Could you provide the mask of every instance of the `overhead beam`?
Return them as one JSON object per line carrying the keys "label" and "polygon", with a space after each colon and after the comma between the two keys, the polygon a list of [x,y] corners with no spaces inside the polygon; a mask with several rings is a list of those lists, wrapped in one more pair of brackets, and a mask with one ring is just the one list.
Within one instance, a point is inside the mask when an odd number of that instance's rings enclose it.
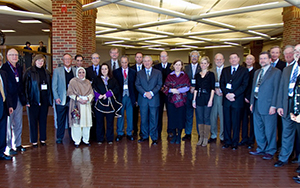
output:
{"label": "overhead beam", "polygon": [[284,0],[287,2],[293,5],[294,6],[298,7],[299,9],[300,7],[300,1],[298,0]]}
{"label": "overhead beam", "polygon": [[48,15],[40,13],[30,12],[26,11],[14,10],[3,10],[3,8],[0,12],[0,14],[11,15],[13,16],[28,17],[39,19],[50,20],[52,20],[52,15]]}
{"label": "overhead beam", "polygon": [[107,5],[113,3],[115,3],[122,0],[96,0],[98,1],[94,1],[94,2],[83,5],[82,8],[83,11],[87,11],[93,9]]}

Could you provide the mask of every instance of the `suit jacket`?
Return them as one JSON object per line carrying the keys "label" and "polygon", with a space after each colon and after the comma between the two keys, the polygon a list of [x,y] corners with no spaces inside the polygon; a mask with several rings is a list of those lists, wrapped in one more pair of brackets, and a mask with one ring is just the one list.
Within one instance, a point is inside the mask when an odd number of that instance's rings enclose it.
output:
{"label": "suit jacket", "polygon": [[287,118],[289,114],[289,98],[288,93],[290,78],[290,76],[292,72],[293,66],[289,66],[285,68],[284,67],[282,74],[280,81],[280,82],[277,99],[277,108],[283,108],[284,113],[283,116],[285,118]]}
{"label": "suit jacket", "polygon": [[[136,73],[137,72],[130,68],[128,68],[128,76],[127,74],[128,80],[128,86],[129,96],[131,100],[133,106],[134,104],[135,106],[136,100],[135,89]],[[122,67],[119,68],[113,71],[113,75],[119,84],[120,88],[120,96],[121,100],[119,101],[122,101],[123,95],[124,75],[123,77]]]}
{"label": "suit jacket", "polygon": [[0,119],[4,116],[2,115],[8,114],[8,109],[7,102],[5,101],[11,100],[7,98],[11,97],[7,95],[7,89],[6,91],[7,83],[7,76],[6,72],[5,72],[2,70],[0,70],[0,74],[3,82],[3,86],[4,94],[6,98],[6,99],[3,103],[3,99],[1,93],[0,96]]}
{"label": "suit jacket", "polygon": [[[185,72],[188,76],[190,80],[191,86],[194,87],[195,87],[195,84],[192,84],[191,80],[193,79],[192,75],[193,77],[192,68],[192,64],[188,64],[190,65],[186,65],[185,68]],[[196,71],[194,76],[200,72],[201,70],[201,68],[198,62],[197,66]]]}
{"label": "suit jacket", "polygon": [[[249,74],[247,68],[243,67],[239,64],[238,68],[233,76],[231,74],[231,66],[230,66],[223,68],[222,73],[220,79],[220,87],[222,91],[224,96],[223,99],[223,106],[228,107],[233,106],[231,107],[238,108],[242,108],[244,104],[244,93],[247,87],[249,79]],[[232,102],[227,99],[226,96],[229,93],[234,93],[235,95],[235,101]],[[230,81],[231,79],[232,81],[231,83],[232,89],[227,89],[226,86]]]}
{"label": "suit jacket", "polygon": [[172,72],[170,68],[171,67],[171,63],[167,63],[167,67],[164,69],[162,68],[162,64],[161,63],[154,65],[154,68],[161,71],[162,75],[162,77],[163,81],[162,79],[163,85],[168,75]]}
{"label": "suit jacket", "polygon": [[248,85],[245,91],[245,98],[250,101],[252,88],[253,83],[254,73],[255,73],[257,69],[253,67],[253,68],[249,73],[249,80]]}
{"label": "suit jacket", "polygon": [[[259,112],[258,113],[263,115],[267,115],[269,114],[269,110],[271,106],[276,107],[277,100],[277,96],[281,74],[280,70],[271,66],[270,66],[262,78],[261,85],[260,83],[257,102],[258,108],[257,108]],[[254,93],[257,84],[257,80],[259,75],[261,71],[261,69],[260,69],[255,72],[252,87],[251,93],[250,104],[254,105],[254,100],[255,100],[254,96],[255,92]],[[254,106],[253,106],[253,109],[257,109]]]}
{"label": "suit jacket", "polygon": [[[136,64],[132,66],[129,67],[132,69],[136,71],[137,72],[138,72],[137,69]],[[142,65],[142,69],[144,69],[144,65]]]}
{"label": "suit jacket", "polygon": [[[52,85],[53,99],[55,100],[59,98],[61,101],[60,105],[64,105],[66,104],[67,94],[66,82],[65,75],[65,71],[64,66],[62,66],[55,69],[54,68],[52,80]],[[76,69],[73,67],[71,67],[72,71],[74,75],[74,78],[76,75]]]}
{"label": "suit jacket", "polygon": [[[108,64],[111,71],[112,71],[111,66],[111,59],[109,60],[102,63],[104,63]],[[121,67],[120,60],[118,58],[118,62],[119,68]]]}
{"label": "suit jacket", "polygon": [[[93,65],[87,68],[86,69],[86,79],[87,79],[92,82],[93,82],[94,79],[96,79],[97,75],[95,74],[93,69]],[[98,74],[100,74],[100,71],[102,70],[99,70]],[[100,69],[100,64],[99,67]]]}
{"label": "suit jacket", "polygon": [[[149,78],[149,81],[147,81],[147,78],[145,69],[137,73],[136,82],[135,81],[136,88],[138,91],[139,92],[138,97],[138,103],[141,107],[149,105],[151,107],[157,107],[160,105],[159,96],[159,92],[162,86],[162,75],[160,71],[153,68],[152,69],[151,74]],[[150,101],[148,98],[144,98],[143,96],[145,92],[150,92],[148,91],[152,91],[154,95]]]}
{"label": "suit jacket", "polygon": [[283,70],[286,66],[286,62],[283,61],[279,59],[275,67],[281,70],[282,72]]}
{"label": "suit jacket", "polygon": [[7,103],[8,107],[12,107],[14,109],[17,107],[18,97],[23,106],[24,105],[26,104],[23,82],[23,74],[22,67],[20,66],[17,67],[17,70],[19,74],[19,82],[16,81],[15,75],[7,61],[2,67],[1,70],[5,71],[7,75],[7,85],[6,89],[7,91],[7,95],[10,96],[6,101],[7,101]]}

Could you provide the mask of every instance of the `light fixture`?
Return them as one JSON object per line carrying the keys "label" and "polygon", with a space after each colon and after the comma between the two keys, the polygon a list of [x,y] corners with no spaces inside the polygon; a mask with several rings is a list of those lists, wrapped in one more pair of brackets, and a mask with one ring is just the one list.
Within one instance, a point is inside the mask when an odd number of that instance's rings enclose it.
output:
{"label": "light fixture", "polygon": [[240,46],[238,43],[226,42],[223,43],[236,46]]}
{"label": "light fixture", "polygon": [[135,48],[135,46],[129,45],[116,44],[112,44],[111,46],[115,46],[124,47]]}
{"label": "light fixture", "polygon": [[186,1],[180,0],[164,0],[164,2],[168,2],[173,4],[171,5],[176,5],[182,7],[186,7],[190,9],[199,9],[203,8],[203,7],[197,4],[191,3]]}
{"label": "light fixture", "polygon": [[174,51],[186,50],[190,50],[192,48],[174,48],[169,50]]}
{"label": "light fixture", "polygon": [[190,44],[193,44],[204,43],[204,41],[190,41],[192,42],[188,42],[176,43],[176,45]]}
{"label": "light fixture", "polygon": [[130,40],[130,38],[117,37],[111,36],[100,35],[96,35],[97,38],[103,38],[112,39],[125,40]]}
{"label": "light fixture", "polygon": [[97,34],[104,33],[117,30],[117,28],[112,28],[114,29],[110,29],[98,31],[94,32]]}
{"label": "light fixture", "polygon": [[157,50],[162,51],[166,50],[163,48],[147,48],[151,50]]}
{"label": "light fixture", "polygon": [[161,31],[154,30],[143,28],[138,28],[138,30],[147,31],[153,33],[163,34],[168,35],[174,35],[174,33]]}
{"label": "light fixture", "polygon": [[43,23],[41,21],[37,20],[18,20],[18,22],[28,24],[39,23]]}
{"label": "light fixture", "polygon": [[169,36],[165,35],[163,35],[161,36],[149,37],[145,38],[140,38],[137,40],[148,40],[157,39],[166,38]]}
{"label": "light fixture", "polygon": [[181,45],[182,47],[191,48],[198,48],[198,46],[186,45]]}
{"label": "light fixture", "polygon": [[144,42],[152,43],[161,44],[168,45],[168,43],[161,42],[157,41],[146,41]]}
{"label": "light fixture", "polygon": [[221,39],[218,41],[233,41],[248,40],[260,40],[263,38],[261,37],[245,37],[243,38],[233,38]]}
{"label": "light fixture", "polygon": [[192,32],[184,33],[184,35],[193,35],[206,34],[221,33],[229,31],[229,29],[220,29],[216,30],[212,30],[204,31],[196,32]]}
{"label": "light fixture", "polygon": [[50,29],[42,29],[43,32],[50,32]]}
{"label": "light fixture", "polygon": [[270,36],[266,34],[258,32],[252,30],[248,30],[248,32],[258,35],[270,38]]}
{"label": "light fixture", "polygon": [[0,10],[15,10],[11,8],[12,7],[4,6],[0,6]]}
{"label": "light fixture", "polygon": [[15,30],[0,30],[4,33],[10,33],[17,32]]}
{"label": "light fixture", "polygon": [[96,26],[100,26],[113,27],[121,27],[121,25],[110,23],[100,22],[96,21]]}
{"label": "light fixture", "polygon": [[283,26],[283,23],[277,23],[273,24],[268,24],[262,25],[248,26],[247,28],[251,29],[260,28],[264,28],[271,27],[272,28],[278,26],[278,27]]}
{"label": "light fixture", "polygon": [[133,27],[143,27],[147,26],[148,27],[153,25],[157,26],[158,25],[163,25],[167,24],[176,23],[188,21],[187,19],[177,18],[171,18],[173,19],[169,19],[156,21],[144,23],[133,25]]}
{"label": "light fixture", "polygon": [[235,26],[228,24],[216,21],[208,19],[202,19],[202,20],[207,22],[216,24],[221,25],[226,27],[235,28]]}
{"label": "light fixture", "polygon": [[125,40],[121,40],[119,41],[113,41],[103,43],[105,44],[110,44],[119,43],[123,43],[124,41]]}
{"label": "light fixture", "polygon": [[142,46],[140,47],[145,48],[158,47],[162,45],[159,44],[155,45],[150,45]]}
{"label": "light fixture", "polygon": [[213,48],[221,48],[228,47],[232,47],[232,45],[220,45],[218,46],[205,46],[204,48],[208,49]]}
{"label": "light fixture", "polygon": [[208,41],[212,41],[212,39],[205,38],[201,37],[191,36],[188,37],[191,38],[199,40]]}

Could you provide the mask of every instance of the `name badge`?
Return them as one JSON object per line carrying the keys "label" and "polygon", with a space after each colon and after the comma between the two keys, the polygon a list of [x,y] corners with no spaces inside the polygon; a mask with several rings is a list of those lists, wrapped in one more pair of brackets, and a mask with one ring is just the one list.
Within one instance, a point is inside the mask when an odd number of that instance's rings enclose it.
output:
{"label": "name badge", "polygon": [[196,80],[195,79],[191,79],[191,84],[196,84]]}
{"label": "name badge", "polygon": [[18,81],[19,83],[19,77],[15,77],[17,83]]}
{"label": "name badge", "polygon": [[215,82],[215,87],[219,88],[220,87],[220,83],[219,82]]}
{"label": "name badge", "polygon": [[232,84],[228,83],[226,85],[226,89],[232,89]]}
{"label": "name badge", "polygon": [[123,90],[128,90],[128,85],[126,83],[123,87]]}
{"label": "name badge", "polygon": [[255,87],[254,92],[257,93],[259,92],[259,87]]}
{"label": "name badge", "polygon": [[41,90],[47,90],[47,84],[41,84]]}
{"label": "name badge", "polygon": [[289,85],[289,89],[294,89],[295,85],[295,83],[290,83]]}

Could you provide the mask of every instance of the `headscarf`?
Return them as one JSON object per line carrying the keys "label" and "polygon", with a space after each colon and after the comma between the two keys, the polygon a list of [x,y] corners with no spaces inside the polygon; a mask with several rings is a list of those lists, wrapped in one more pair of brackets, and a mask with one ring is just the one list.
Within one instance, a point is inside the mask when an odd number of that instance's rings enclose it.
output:
{"label": "headscarf", "polygon": [[85,80],[86,75],[86,71],[83,67],[79,67],[78,69],[77,67],[76,73],[76,77],[80,79],[78,75],[79,74],[79,70],[83,70],[85,74],[85,77],[81,80]]}
{"label": "headscarf", "polygon": [[72,78],[69,84],[68,90],[67,93],[68,96],[72,95],[81,96],[88,96],[89,94],[93,94],[93,91],[90,82],[86,79],[80,79],[78,76],[79,69],[80,70],[84,70],[85,74],[86,73],[85,69],[82,67],[78,67],[76,71],[76,77]]}

